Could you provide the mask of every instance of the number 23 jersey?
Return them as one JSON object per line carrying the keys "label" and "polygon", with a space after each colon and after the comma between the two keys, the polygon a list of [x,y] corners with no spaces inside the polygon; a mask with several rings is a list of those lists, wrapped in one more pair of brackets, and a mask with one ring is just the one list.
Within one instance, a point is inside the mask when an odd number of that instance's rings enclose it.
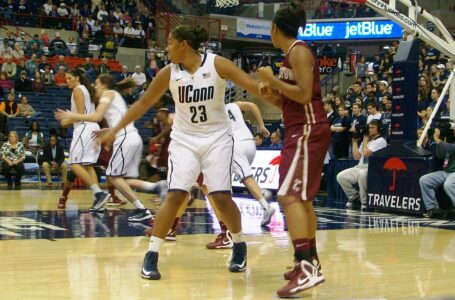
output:
{"label": "number 23 jersey", "polygon": [[224,103],[225,85],[226,87],[225,79],[221,78],[217,72],[215,66],[215,54],[207,53],[202,55],[202,63],[198,70],[193,74],[188,73],[181,65],[175,64],[171,64],[170,89],[175,103],[176,111],[173,122],[172,130],[177,130],[188,134],[202,136],[229,128],[229,123]]}

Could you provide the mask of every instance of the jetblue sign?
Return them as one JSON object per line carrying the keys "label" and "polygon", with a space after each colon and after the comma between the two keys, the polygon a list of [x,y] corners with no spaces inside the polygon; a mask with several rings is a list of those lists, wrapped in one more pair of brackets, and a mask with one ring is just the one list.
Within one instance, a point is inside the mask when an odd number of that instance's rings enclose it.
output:
{"label": "jetblue sign", "polygon": [[303,31],[303,27],[299,29],[298,39],[306,41],[342,40],[360,40],[383,39],[402,39],[403,31],[400,25],[394,22],[387,20],[376,20],[372,21],[361,21],[339,22],[320,22],[308,23]]}

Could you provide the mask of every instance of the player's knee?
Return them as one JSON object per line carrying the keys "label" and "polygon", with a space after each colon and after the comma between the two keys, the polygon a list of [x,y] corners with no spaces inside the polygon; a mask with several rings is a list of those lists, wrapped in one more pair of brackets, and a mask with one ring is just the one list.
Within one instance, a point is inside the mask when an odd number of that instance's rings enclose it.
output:
{"label": "player's knee", "polygon": [[301,201],[301,200],[295,197],[291,197],[287,196],[288,197],[278,197],[278,201],[280,205],[283,209],[285,209],[294,204],[302,202]]}

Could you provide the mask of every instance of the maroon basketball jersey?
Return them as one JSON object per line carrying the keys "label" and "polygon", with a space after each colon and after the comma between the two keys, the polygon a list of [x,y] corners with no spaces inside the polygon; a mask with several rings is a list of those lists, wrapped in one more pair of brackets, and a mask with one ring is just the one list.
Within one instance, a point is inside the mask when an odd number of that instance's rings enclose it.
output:
{"label": "maroon basketball jersey", "polygon": [[[320,85],[319,68],[316,63],[316,60],[313,54],[313,84],[312,101],[308,104],[304,105],[290,99],[283,94],[281,94],[283,117],[283,123],[286,129],[296,125],[309,124],[315,124],[327,122],[327,118],[323,106],[321,95]],[[281,68],[280,69],[279,78],[285,82],[296,85],[291,65],[289,61],[291,52],[294,47],[302,46],[308,48],[311,52],[311,49],[302,41],[296,40],[285,57]],[[299,66],[294,66],[295,68]]]}
{"label": "maroon basketball jersey", "polygon": [[[162,131],[164,127],[164,125],[155,117],[153,120],[154,128],[155,126],[155,131],[156,135],[160,134]],[[169,144],[170,140],[170,134],[169,134],[162,138],[163,139],[159,142],[162,144]],[[157,110],[157,114],[158,112],[162,112],[166,114],[166,117],[170,116],[169,115],[169,110],[166,108],[161,108]],[[167,149],[166,150],[167,152]]]}

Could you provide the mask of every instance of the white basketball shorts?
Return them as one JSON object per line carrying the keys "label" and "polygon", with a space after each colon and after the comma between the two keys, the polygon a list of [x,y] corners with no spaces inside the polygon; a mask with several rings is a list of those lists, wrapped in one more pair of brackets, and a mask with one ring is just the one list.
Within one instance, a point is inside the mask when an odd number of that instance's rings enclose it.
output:
{"label": "white basketball shorts", "polygon": [[142,156],[143,144],[142,140],[137,131],[132,131],[118,136],[117,135],[113,145],[113,151],[106,172],[106,176],[118,176],[130,178],[135,178],[139,177],[139,170]]}
{"label": "white basketball shorts", "polygon": [[239,177],[239,181],[242,182],[246,178],[252,176],[252,172],[251,165],[254,159],[256,151],[256,146],[254,140],[249,139],[245,140],[236,141],[234,138],[234,154],[233,171],[235,175]]}
{"label": "white basketball shorts", "polygon": [[69,164],[91,165],[96,163],[98,159],[101,149],[101,147],[92,136],[92,132],[101,129],[97,123],[83,123],[74,129],[73,133],[73,137],[71,143],[69,155]]}
{"label": "white basketball shorts", "polygon": [[226,129],[202,137],[187,134],[173,129],[171,133],[171,141],[169,147],[168,172],[168,182],[169,190],[177,190],[189,192],[196,181],[201,171],[204,177],[204,183],[207,187],[209,193],[218,192],[231,192],[231,182],[233,151],[233,138],[230,128],[226,126]]}

